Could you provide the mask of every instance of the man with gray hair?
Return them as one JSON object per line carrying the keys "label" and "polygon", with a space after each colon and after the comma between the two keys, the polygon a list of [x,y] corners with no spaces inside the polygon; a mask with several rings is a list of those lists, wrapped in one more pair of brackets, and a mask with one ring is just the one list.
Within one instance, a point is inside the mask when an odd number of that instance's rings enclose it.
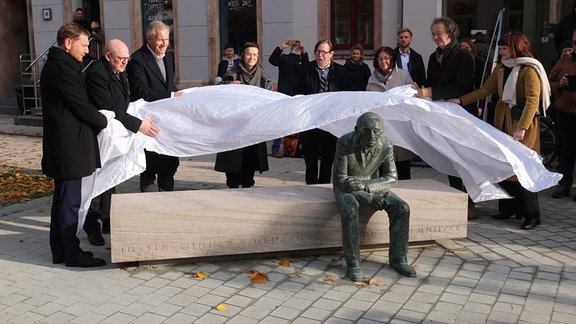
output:
{"label": "man with gray hair", "polygon": [[[134,52],[128,65],[127,70],[130,82],[130,90],[131,102],[142,98],[148,102],[182,95],[184,92],[179,92],[175,84],[175,71],[173,54],[167,51],[169,44],[169,27],[162,22],[154,20],[148,25],[146,33],[146,43],[141,48]],[[174,191],[174,176],[179,165],[179,158],[149,151],[145,151],[146,155],[146,169],[140,176],[140,188],[142,192],[155,191],[154,183],[157,177],[159,191]]]}
{"label": "man with gray hair", "polygon": [[408,204],[391,191],[391,187],[397,183],[397,174],[395,165],[392,145],[383,134],[383,119],[377,114],[369,111],[358,118],[354,131],[346,134],[338,139],[334,163],[333,178],[333,190],[341,213],[343,250],[347,264],[347,275],[354,281],[363,281],[363,273],[360,264],[359,209],[362,204],[377,210],[385,210],[389,218],[390,245],[389,250],[389,265],[404,276],[413,277],[417,274],[407,262],[407,253],[409,238],[409,217],[410,213]]}

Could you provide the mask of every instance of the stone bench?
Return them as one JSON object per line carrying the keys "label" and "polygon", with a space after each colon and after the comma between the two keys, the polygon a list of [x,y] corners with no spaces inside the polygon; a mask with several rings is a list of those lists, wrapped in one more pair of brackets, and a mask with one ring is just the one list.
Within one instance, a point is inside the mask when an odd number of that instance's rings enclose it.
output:
{"label": "stone bench", "polygon": [[[201,257],[332,248],[341,247],[341,231],[339,211],[330,185],[259,187],[247,189],[230,189],[121,194],[113,195],[111,213],[111,250],[112,262],[147,261]],[[411,211],[410,242],[433,241],[439,239],[467,237],[467,195],[435,180],[420,179],[400,181],[392,190],[409,203]],[[361,242],[363,246],[389,244],[388,217],[384,211],[375,211],[367,207],[361,210]]]}

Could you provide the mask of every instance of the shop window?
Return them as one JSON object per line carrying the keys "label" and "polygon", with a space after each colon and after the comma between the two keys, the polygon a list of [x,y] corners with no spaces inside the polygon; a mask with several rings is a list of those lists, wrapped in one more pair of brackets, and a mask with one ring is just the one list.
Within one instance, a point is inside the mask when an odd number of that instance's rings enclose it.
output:
{"label": "shop window", "polygon": [[257,27],[256,4],[256,0],[220,0],[220,13],[221,49],[228,44],[233,45],[238,54],[244,44],[249,41],[257,42]]}
{"label": "shop window", "polygon": [[331,0],[331,18],[332,16],[331,29],[332,41],[335,49],[348,49],[355,44],[360,43],[365,48],[372,48],[374,43],[374,0]]}
{"label": "shop window", "polygon": [[170,44],[169,48],[173,49],[174,44],[173,27],[174,22],[173,19],[173,9],[172,0],[142,0],[143,31],[144,39],[146,38],[146,30],[149,23],[155,20],[159,20],[169,26],[170,30]]}

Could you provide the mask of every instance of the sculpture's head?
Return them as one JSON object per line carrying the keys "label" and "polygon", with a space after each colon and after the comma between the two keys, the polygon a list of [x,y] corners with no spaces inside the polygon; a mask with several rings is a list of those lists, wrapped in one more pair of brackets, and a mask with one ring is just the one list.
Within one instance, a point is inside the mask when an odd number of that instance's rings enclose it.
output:
{"label": "sculpture's head", "polygon": [[383,119],[376,113],[372,112],[368,112],[363,114],[358,118],[356,123],[355,130],[359,138],[361,144],[363,148],[371,148],[375,146],[378,142],[379,138],[382,134],[384,129]]}

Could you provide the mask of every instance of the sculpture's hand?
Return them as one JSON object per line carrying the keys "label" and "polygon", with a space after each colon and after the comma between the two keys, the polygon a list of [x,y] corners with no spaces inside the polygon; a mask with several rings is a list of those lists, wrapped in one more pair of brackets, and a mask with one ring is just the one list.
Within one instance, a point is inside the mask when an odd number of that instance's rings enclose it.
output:
{"label": "sculpture's hand", "polygon": [[346,192],[363,191],[367,190],[366,189],[366,184],[364,181],[354,178],[348,178],[344,181],[342,189]]}

